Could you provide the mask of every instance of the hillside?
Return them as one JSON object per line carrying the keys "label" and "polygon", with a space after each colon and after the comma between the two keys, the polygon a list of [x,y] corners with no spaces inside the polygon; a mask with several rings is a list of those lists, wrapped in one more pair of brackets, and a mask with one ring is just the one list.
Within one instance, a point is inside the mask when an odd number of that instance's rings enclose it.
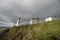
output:
{"label": "hillside", "polygon": [[60,20],[56,20],[58,21],[46,22],[40,24],[32,25],[24,25],[17,27],[13,26],[15,27],[9,28],[9,30],[5,32],[4,33],[1,40],[60,40]]}

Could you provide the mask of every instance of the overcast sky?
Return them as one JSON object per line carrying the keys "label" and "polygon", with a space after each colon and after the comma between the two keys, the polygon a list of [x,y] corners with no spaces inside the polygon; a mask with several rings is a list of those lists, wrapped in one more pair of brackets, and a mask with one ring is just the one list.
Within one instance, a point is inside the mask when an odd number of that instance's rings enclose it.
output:
{"label": "overcast sky", "polygon": [[17,19],[20,15],[23,19],[27,18],[25,19],[29,19],[33,17],[38,17],[43,18],[53,14],[56,14],[57,17],[60,18],[60,0],[0,0],[0,25],[10,25],[8,26],[16,24]]}

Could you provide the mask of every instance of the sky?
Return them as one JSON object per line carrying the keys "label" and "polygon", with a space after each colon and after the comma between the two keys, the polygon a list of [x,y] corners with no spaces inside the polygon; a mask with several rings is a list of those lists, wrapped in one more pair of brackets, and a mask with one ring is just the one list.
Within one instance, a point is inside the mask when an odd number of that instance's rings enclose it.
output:
{"label": "sky", "polygon": [[29,19],[34,17],[38,17],[43,19],[50,15],[55,14],[59,19],[60,17],[60,0],[0,0],[0,26],[6,25],[4,26],[10,26],[15,25],[19,16],[21,16],[23,21],[25,24],[26,20],[25,22],[24,20],[28,19],[29,21]]}

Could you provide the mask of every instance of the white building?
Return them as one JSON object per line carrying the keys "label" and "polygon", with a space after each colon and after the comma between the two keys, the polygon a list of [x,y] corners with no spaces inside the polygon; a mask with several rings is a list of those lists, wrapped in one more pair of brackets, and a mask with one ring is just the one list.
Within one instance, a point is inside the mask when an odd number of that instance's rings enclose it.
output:
{"label": "white building", "polygon": [[21,26],[21,17],[19,17],[19,20],[18,18],[16,26]]}
{"label": "white building", "polygon": [[29,25],[34,24],[39,24],[39,18],[33,18],[29,21]]}
{"label": "white building", "polygon": [[53,20],[53,16],[52,18],[51,16],[47,18],[46,17],[45,22],[52,21]]}
{"label": "white building", "polygon": [[56,16],[52,15],[54,16],[50,16],[45,19],[45,22],[56,20]]}

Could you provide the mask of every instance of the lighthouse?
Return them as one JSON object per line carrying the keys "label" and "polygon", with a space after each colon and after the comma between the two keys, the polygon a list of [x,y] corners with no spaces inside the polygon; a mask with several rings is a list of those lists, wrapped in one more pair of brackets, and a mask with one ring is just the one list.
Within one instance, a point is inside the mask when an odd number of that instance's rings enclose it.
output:
{"label": "lighthouse", "polygon": [[21,26],[21,17],[19,17],[17,21],[16,27],[17,26]]}

